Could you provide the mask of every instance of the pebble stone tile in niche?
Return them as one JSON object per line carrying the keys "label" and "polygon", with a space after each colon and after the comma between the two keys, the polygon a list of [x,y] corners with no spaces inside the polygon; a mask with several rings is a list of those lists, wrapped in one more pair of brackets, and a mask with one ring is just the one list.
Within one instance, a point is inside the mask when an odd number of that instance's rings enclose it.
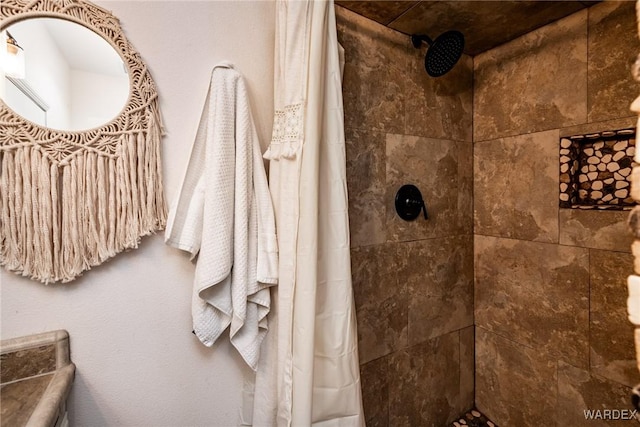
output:
{"label": "pebble stone tile in niche", "polygon": [[481,413],[475,409],[468,412],[447,426],[448,427],[498,427],[498,426]]}
{"label": "pebble stone tile in niche", "polygon": [[585,135],[578,135],[562,138],[560,142],[560,208],[596,209],[610,209],[623,210],[630,209],[635,204],[630,195],[630,183],[633,157],[635,153],[635,129],[624,129],[616,131],[609,131]]}

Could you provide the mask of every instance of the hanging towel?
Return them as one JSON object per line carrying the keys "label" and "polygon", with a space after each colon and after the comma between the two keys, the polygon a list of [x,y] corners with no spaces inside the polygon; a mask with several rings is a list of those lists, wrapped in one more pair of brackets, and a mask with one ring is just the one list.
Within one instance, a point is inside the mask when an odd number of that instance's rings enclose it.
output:
{"label": "hanging towel", "polygon": [[628,318],[630,322],[637,326],[640,326],[640,277],[635,275],[630,275],[627,280],[628,288],[628,295],[627,304]]}
{"label": "hanging towel", "polygon": [[193,331],[204,345],[211,346],[226,329],[230,326],[230,340],[248,365],[255,371],[259,359],[261,343],[267,331],[267,315],[270,309],[270,286],[276,285],[278,264],[274,214],[258,138],[250,109],[247,92],[242,76],[228,63],[222,63],[213,68],[209,90],[186,174],[177,202],[170,212],[165,237],[167,244],[191,253],[193,259],[198,254],[192,298]]}

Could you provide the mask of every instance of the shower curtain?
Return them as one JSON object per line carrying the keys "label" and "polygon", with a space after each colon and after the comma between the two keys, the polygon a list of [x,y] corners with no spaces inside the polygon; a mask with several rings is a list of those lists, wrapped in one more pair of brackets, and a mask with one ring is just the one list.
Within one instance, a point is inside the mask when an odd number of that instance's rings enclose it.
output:
{"label": "shower curtain", "polygon": [[264,344],[255,386],[252,418],[254,426],[364,426],[358,359],[356,321],[351,282],[345,152],[340,63],[333,1],[293,1],[279,0],[276,7],[275,116],[272,141],[264,157],[271,160],[269,178],[276,216],[279,251],[279,284],[273,296],[275,306],[269,321],[270,329]]}

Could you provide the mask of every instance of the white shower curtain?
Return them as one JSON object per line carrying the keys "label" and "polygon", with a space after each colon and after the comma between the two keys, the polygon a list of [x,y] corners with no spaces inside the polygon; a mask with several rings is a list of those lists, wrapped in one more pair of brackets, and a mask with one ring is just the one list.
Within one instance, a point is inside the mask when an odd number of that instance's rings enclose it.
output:
{"label": "white shower curtain", "polygon": [[343,111],[342,107],[341,74],[333,1],[277,1],[275,75],[275,116],[273,138],[265,157],[270,159],[270,184],[276,215],[279,251],[279,284],[273,296],[275,306],[256,379],[252,419],[255,426],[364,426],[358,359],[356,322],[351,281]]}

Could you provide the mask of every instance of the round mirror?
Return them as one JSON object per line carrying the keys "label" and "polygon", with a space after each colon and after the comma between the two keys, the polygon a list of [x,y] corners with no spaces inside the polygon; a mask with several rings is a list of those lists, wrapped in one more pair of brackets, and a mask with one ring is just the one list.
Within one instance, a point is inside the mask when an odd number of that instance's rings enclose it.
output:
{"label": "round mirror", "polygon": [[58,18],[31,18],[14,23],[2,30],[3,54],[0,69],[0,97],[10,108],[23,117],[42,126],[58,130],[71,131],[88,130],[108,123],[122,111],[128,99],[130,82],[127,69],[121,57],[105,39],[80,24]]}

